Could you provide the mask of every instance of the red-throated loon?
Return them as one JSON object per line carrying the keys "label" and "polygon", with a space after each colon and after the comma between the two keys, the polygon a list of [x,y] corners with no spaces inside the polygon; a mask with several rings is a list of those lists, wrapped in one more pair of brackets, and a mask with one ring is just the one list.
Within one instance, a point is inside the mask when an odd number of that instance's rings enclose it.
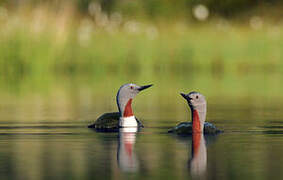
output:
{"label": "red-throated loon", "polygon": [[192,118],[192,122],[183,122],[174,127],[167,132],[172,133],[174,133],[182,135],[183,134],[201,133],[208,134],[216,134],[222,132],[222,131],[217,129],[213,124],[206,122],[205,123],[206,115],[206,105],[207,105],[205,97],[201,94],[197,92],[191,92],[188,94],[181,93],[182,97],[186,99],[188,103],[191,110]]}
{"label": "red-throated loon", "polygon": [[105,131],[116,131],[121,127],[143,127],[143,126],[140,121],[137,120],[134,115],[133,112],[131,104],[133,99],[139,92],[152,86],[152,85],[139,86],[135,84],[130,83],[121,86],[117,94],[116,99],[119,112],[116,112],[106,113],[102,115],[92,124],[87,127],[91,128],[95,128],[96,130]]}

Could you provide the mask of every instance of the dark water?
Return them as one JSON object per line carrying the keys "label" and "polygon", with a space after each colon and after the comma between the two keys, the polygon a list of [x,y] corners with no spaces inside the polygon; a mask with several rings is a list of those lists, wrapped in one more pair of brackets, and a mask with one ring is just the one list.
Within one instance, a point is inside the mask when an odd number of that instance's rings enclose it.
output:
{"label": "dark water", "polygon": [[[60,121],[50,122],[46,121],[32,122],[18,123],[14,121],[5,122],[3,118],[0,124],[0,179],[174,179],[272,179],[283,179],[283,117],[282,120],[280,108],[245,108],[238,106],[227,107],[214,105],[208,112],[208,119],[213,119],[212,122],[226,132],[217,136],[197,136],[179,137],[166,133],[169,128],[182,120],[174,120],[175,112],[168,112],[168,117],[142,119],[146,127],[139,132],[99,133],[87,128],[88,122],[76,120],[77,117]],[[5,115],[4,110],[0,114]],[[189,116],[188,112],[183,113]]]}

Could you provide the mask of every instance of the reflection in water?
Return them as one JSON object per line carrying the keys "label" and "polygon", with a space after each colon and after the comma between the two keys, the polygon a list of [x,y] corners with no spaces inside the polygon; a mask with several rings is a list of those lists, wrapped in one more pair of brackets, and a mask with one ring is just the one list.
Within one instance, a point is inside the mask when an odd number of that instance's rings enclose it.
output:
{"label": "reflection in water", "polygon": [[[279,170],[283,169],[283,159],[282,155],[283,147],[281,134],[265,134],[258,130],[245,132],[241,129],[235,123],[232,125],[238,128],[239,132],[224,133],[218,136],[206,136],[198,138],[194,138],[194,142],[192,142],[193,136],[172,138],[172,136],[164,133],[167,128],[146,128],[139,138],[134,145],[135,133],[120,132],[120,145],[118,142],[117,133],[98,133],[87,128],[75,125],[68,127],[64,124],[57,124],[55,123],[43,128],[39,128],[43,124],[34,124],[24,125],[24,128],[20,128],[21,125],[9,124],[7,126],[16,128],[7,128],[0,126],[0,179],[34,179],[38,180],[53,179],[113,179],[117,180],[130,179],[203,179],[195,177],[203,173],[206,179],[282,179],[283,173]],[[203,162],[199,160],[200,155],[206,150],[202,151],[207,144],[207,167],[199,165]],[[129,151],[133,158],[129,158],[126,153],[125,142],[132,145]],[[132,169],[130,165],[124,162],[132,162]],[[228,121],[226,125],[229,126],[231,122]],[[143,153],[140,157],[138,151]],[[268,126],[277,125],[270,123]],[[34,125],[37,128],[29,128]],[[238,150],[244,148],[243,152]],[[262,130],[272,130],[270,129],[259,129]],[[188,162],[188,152],[190,161]],[[193,148],[193,154],[190,153]]]}
{"label": "reflection in water", "polygon": [[138,160],[135,153],[134,148],[135,143],[136,139],[136,133],[138,129],[137,127],[133,127],[129,128],[120,128],[119,133],[119,142],[117,154],[117,158],[118,164],[121,170],[125,172],[135,172],[138,170],[139,164]]}
{"label": "reflection in water", "polygon": [[190,169],[192,176],[192,177],[201,178],[205,177],[206,170],[207,164],[207,158],[206,143],[203,133],[193,133],[192,136],[192,156],[189,162],[190,164]]}

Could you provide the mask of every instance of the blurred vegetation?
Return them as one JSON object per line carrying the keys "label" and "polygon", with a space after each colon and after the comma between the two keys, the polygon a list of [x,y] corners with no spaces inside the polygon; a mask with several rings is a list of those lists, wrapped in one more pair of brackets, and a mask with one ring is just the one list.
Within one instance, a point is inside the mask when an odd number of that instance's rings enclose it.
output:
{"label": "blurred vegetation", "polygon": [[[35,6],[42,5],[50,7],[58,10],[58,8],[66,5],[67,4],[72,4],[79,12],[84,14],[88,14],[89,8],[90,3],[99,3],[103,11],[109,14],[115,11],[121,13],[125,16],[136,17],[141,16],[150,18],[152,21],[152,18],[161,18],[166,19],[174,17],[191,17],[191,13],[192,9],[195,5],[202,4],[206,6],[212,12],[214,16],[231,17],[239,16],[239,14],[244,13],[250,12],[254,9],[260,8],[265,9],[269,7],[277,7],[283,5],[282,1],[278,0],[180,0],[176,1],[150,0],[124,0],[120,1],[116,0],[48,0],[44,1],[38,0],[27,0],[23,1],[17,0],[10,0],[12,1],[2,0],[0,4],[12,8],[26,6],[37,7]],[[273,11],[265,11],[265,12],[272,15],[277,14]]]}
{"label": "blurred vegetation", "polygon": [[[0,87],[2,92],[32,92],[54,90],[54,86],[64,86],[67,90],[70,84],[76,83],[80,86],[82,82],[104,95],[108,91],[115,94],[116,89],[123,83],[132,81],[139,83],[155,82],[162,87],[167,87],[171,90],[160,92],[165,94],[179,89],[198,90],[210,96],[222,95],[229,96],[259,96],[282,97],[279,83],[282,78],[283,39],[281,1],[216,1],[212,0],[200,1],[179,1],[175,2],[154,0],[142,1],[91,1],[87,0],[79,1],[43,1],[31,0],[29,1],[1,1],[0,6]],[[112,90],[106,90],[101,87],[108,87]]]}

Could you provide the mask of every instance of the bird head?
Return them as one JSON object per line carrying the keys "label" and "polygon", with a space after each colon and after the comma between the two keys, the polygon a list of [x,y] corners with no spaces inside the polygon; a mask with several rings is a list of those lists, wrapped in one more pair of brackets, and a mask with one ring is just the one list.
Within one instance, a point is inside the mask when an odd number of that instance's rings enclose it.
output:
{"label": "bird head", "polygon": [[131,83],[127,84],[125,84],[121,86],[117,94],[116,98],[118,107],[121,114],[122,115],[125,109],[126,105],[130,103],[131,104],[132,99],[140,92],[152,86],[152,83],[151,85],[139,86],[135,84]]}
{"label": "bird head", "polygon": [[189,105],[192,110],[198,110],[200,112],[206,111],[206,101],[205,96],[199,93],[200,92],[194,92],[194,91],[187,94],[181,93],[180,93],[182,97],[186,99]]}

